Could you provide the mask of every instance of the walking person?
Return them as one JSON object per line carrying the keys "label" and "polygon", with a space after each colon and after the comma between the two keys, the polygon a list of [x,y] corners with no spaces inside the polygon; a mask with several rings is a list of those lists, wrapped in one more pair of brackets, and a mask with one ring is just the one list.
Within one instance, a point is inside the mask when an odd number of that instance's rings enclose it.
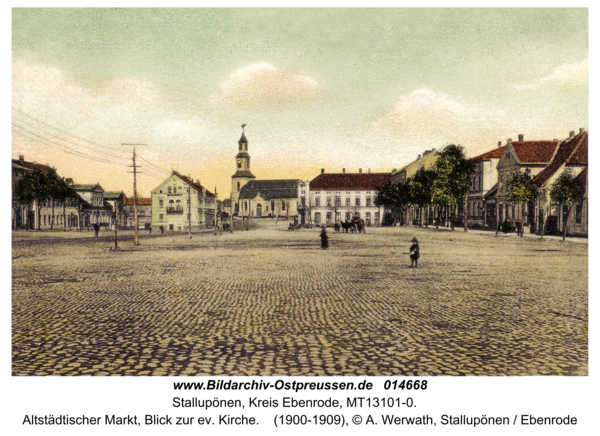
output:
{"label": "walking person", "polygon": [[320,234],[321,242],[321,249],[328,249],[329,246],[327,233],[324,225]]}
{"label": "walking person", "polygon": [[420,258],[420,254],[419,243],[416,237],[413,237],[412,242],[412,246],[411,244],[410,251],[411,267],[418,267],[418,259]]}

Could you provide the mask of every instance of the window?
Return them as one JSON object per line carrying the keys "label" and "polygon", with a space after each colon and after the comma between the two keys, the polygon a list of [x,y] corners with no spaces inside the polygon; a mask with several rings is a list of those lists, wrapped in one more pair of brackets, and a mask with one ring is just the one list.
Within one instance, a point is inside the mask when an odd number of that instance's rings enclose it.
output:
{"label": "window", "polygon": [[164,218],[164,214],[159,214],[159,219],[161,222]]}
{"label": "window", "polygon": [[331,212],[327,212],[326,217],[326,223],[331,223],[332,218],[332,214]]}
{"label": "window", "polygon": [[355,206],[360,207],[360,197],[356,197],[355,200]]}
{"label": "window", "polygon": [[316,207],[320,206],[320,197],[316,197],[315,200],[315,206],[318,206]]}
{"label": "window", "polygon": [[248,209],[248,202],[246,202],[248,201],[244,202],[245,208],[244,206],[246,212]]}
{"label": "window", "polygon": [[350,212],[346,212],[345,217],[346,221],[350,221],[351,219],[351,214]]}
{"label": "window", "polygon": [[336,212],[335,219],[336,222],[341,221],[341,214],[340,212]]}
{"label": "window", "polygon": [[159,202],[159,208],[163,208],[164,205],[162,204],[164,203],[162,199],[160,199]]}
{"label": "window", "polygon": [[242,168],[241,167],[241,162],[238,162],[237,165],[238,169]]}
{"label": "window", "polygon": [[182,187],[180,186],[177,188],[179,189],[179,193],[183,192],[182,191]]}
{"label": "window", "polygon": [[366,206],[370,207],[371,205],[371,197],[367,197],[366,200]]}
{"label": "window", "polygon": [[378,223],[379,223],[379,212],[375,212],[374,217],[375,222]]}
{"label": "window", "polygon": [[240,183],[238,180],[237,185],[237,190],[239,193],[240,189]]}
{"label": "window", "polygon": [[314,220],[315,224],[320,224],[321,222],[321,214],[320,212],[316,212],[314,216]]}
{"label": "window", "polygon": [[368,224],[370,224],[371,220],[371,214],[372,213],[368,212],[367,211],[365,219]]}
{"label": "window", "polygon": [[582,222],[582,204],[577,204],[576,207],[575,220],[576,224],[581,224]]}
{"label": "window", "polygon": [[174,230],[174,225],[172,224],[169,225],[169,230]]}
{"label": "window", "polygon": [[281,210],[284,211],[285,211],[286,206],[285,205],[285,201],[282,201],[282,203]]}
{"label": "window", "polygon": [[351,206],[351,199],[350,197],[346,197],[345,201],[345,205],[347,206]]}
{"label": "window", "polygon": [[335,206],[341,206],[341,198],[338,196],[336,196],[335,199]]}
{"label": "window", "polygon": [[328,206],[328,207],[332,205],[331,198],[332,197],[327,197],[326,200],[326,206]]}
{"label": "window", "polygon": [[171,194],[172,192],[172,188],[170,187],[168,187],[168,194]]}

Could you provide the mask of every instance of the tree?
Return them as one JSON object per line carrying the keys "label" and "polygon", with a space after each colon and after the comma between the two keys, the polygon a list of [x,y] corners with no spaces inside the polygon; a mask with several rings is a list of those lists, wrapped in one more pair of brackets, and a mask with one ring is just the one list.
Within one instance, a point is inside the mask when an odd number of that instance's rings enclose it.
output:
{"label": "tree", "polygon": [[66,222],[66,199],[71,195],[71,191],[65,181],[61,178],[53,171],[49,171],[46,175],[48,193],[48,197],[51,201],[52,207],[51,230],[53,230],[54,222],[54,212],[55,202],[57,201],[63,204],[63,222]]}
{"label": "tree", "polygon": [[[433,189],[433,183],[436,177],[435,171],[430,170],[426,170],[422,166],[409,182],[409,189],[411,202],[418,205],[420,210],[420,225],[423,221],[423,207],[431,204]],[[428,227],[428,218],[426,215],[425,220],[425,226]]]}
{"label": "tree", "polygon": [[[464,158],[463,146],[451,144],[446,147],[440,154],[435,164],[435,169],[436,177],[433,183],[432,202],[438,206],[450,209],[455,207],[462,201],[464,201],[464,231],[467,232],[467,203],[470,177],[475,168],[473,163]],[[454,231],[454,225],[452,217],[451,220],[451,227]]]}
{"label": "tree", "polygon": [[23,204],[30,206],[34,204],[34,202],[37,207],[36,213],[37,227],[40,228],[41,202],[48,199],[50,190],[48,184],[48,179],[45,174],[36,169],[20,178],[15,187],[15,194],[17,199]]}
{"label": "tree", "polygon": [[410,203],[409,198],[409,190],[407,185],[403,184],[397,184],[389,183],[379,188],[374,200],[374,204],[378,207],[384,207],[390,209],[396,219],[402,217],[402,213],[405,207]]}
{"label": "tree", "polygon": [[[539,195],[539,190],[537,186],[533,181],[529,174],[525,173],[521,173],[514,175],[510,182],[509,187],[510,196],[509,197],[509,202],[516,204],[524,203],[529,204],[529,202],[536,200]],[[523,237],[523,225],[521,224],[519,231],[519,236]]]}
{"label": "tree", "polygon": [[550,193],[551,200],[560,204],[568,206],[567,216],[564,223],[563,238],[563,243],[565,240],[568,221],[572,207],[577,204],[582,202],[585,194],[585,189],[577,183],[571,173],[570,169],[566,169],[553,184]]}

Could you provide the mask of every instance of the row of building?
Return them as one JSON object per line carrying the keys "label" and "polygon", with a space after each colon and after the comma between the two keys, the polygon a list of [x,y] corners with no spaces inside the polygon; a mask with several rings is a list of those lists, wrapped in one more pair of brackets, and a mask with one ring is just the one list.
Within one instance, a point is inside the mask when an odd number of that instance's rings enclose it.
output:
{"label": "row of building", "polygon": [[[540,233],[543,227],[546,234],[560,233],[567,221],[567,234],[586,236],[588,232],[588,132],[582,128],[578,133],[571,131],[566,139],[526,141],[521,133],[516,142],[509,138],[504,145],[499,141],[497,148],[470,159],[476,169],[471,177],[467,199],[466,218],[468,225],[473,227],[494,228],[499,224],[507,222],[514,226],[521,225],[532,233]],[[584,200],[569,211],[567,206],[552,202],[550,196],[552,185],[564,171],[569,171],[585,192]],[[528,173],[541,192],[538,198],[528,203],[516,204],[510,202],[510,182],[514,176],[521,173]],[[433,169],[439,154],[435,149],[426,151],[413,162],[392,174],[392,183],[405,183],[421,168],[428,170]],[[406,222],[421,225],[425,218],[430,223],[437,222],[440,212],[437,207],[427,206],[424,212],[417,207],[409,207],[406,212]],[[464,222],[464,205],[458,205],[454,211],[454,215],[459,222]]]}
{"label": "row of building", "polygon": [[[427,150],[414,161],[398,170],[383,173],[355,172],[327,173],[324,169],[311,181],[296,179],[258,180],[251,171],[247,137],[242,129],[235,158],[236,171],[232,176],[231,197],[221,202],[196,179],[174,172],[151,192],[151,198],[137,198],[139,226],[176,231],[200,230],[214,227],[220,212],[226,212],[230,216],[245,218],[293,218],[300,224],[330,225],[360,217],[369,226],[380,226],[387,211],[375,205],[376,192],[387,183],[405,184],[420,168],[433,169],[439,154],[435,149]],[[588,133],[582,128],[579,133],[571,132],[566,140],[538,141],[525,141],[521,134],[516,142],[509,138],[504,146],[500,141],[497,148],[470,159],[475,167],[470,183],[465,217],[460,204],[453,212],[454,218],[473,227],[491,228],[506,221],[528,227],[531,232],[539,232],[543,223],[549,233],[559,231],[567,218],[566,206],[552,203],[549,192],[554,182],[567,168],[586,191],[585,201],[573,208],[567,232],[573,235],[587,235],[587,150]],[[30,205],[21,204],[13,198],[13,228],[47,229],[54,228],[88,228],[94,224],[110,227],[134,228],[134,200],[121,192],[104,191],[99,184],[74,184],[71,179],[64,179],[72,195],[62,204],[48,200]],[[536,200],[525,204],[509,203],[509,181],[517,173],[529,173],[542,192]],[[404,221],[411,224],[435,223],[443,213],[432,204],[424,208],[414,206],[406,208]],[[19,160],[13,160],[13,183],[29,171],[54,172],[52,167],[27,161],[21,156]]]}

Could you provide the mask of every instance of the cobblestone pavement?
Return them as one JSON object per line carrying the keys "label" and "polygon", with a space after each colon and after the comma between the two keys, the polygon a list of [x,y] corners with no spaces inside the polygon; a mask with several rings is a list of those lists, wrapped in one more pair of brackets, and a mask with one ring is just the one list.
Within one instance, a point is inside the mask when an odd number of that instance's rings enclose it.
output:
{"label": "cobblestone pavement", "polygon": [[[588,375],[588,333],[587,244],[525,238],[496,238],[492,235],[407,228],[370,228],[367,234],[337,234],[330,231],[330,250],[319,250],[319,230],[286,231],[266,228],[217,236],[205,234],[188,239],[186,234],[144,237],[138,247],[130,240],[121,242],[121,251],[110,252],[111,242],[89,238],[55,240],[13,237],[12,342],[12,371],[14,375],[501,375]],[[412,236],[419,237],[422,257],[418,268],[409,268],[408,250]]]}

